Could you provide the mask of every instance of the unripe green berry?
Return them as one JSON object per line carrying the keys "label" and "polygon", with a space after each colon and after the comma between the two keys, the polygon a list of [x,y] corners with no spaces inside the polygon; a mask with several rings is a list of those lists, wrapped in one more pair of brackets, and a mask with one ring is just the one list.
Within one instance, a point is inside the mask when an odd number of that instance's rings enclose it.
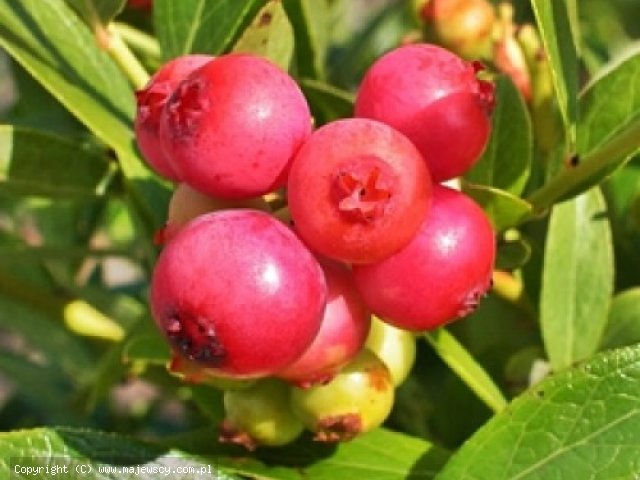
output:
{"label": "unripe green berry", "polygon": [[238,200],[228,200],[215,198],[197,191],[187,184],[181,182],[175,189],[168,206],[167,219],[165,226],[161,233],[161,238],[162,242],[167,242],[172,238],[190,221],[203,214],[224,209],[243,208],[249,208],[269,212],[269,207],[265,200],[261,197]]}
{"label": "unripe green berry", "polygon": [[332,381],[324,385],[316,386],[307,389],[293,388],[291,395],[291,406],[295,414],[310,431],[315,432],[315,440],[329,442],[350,440],[359,434],[367,432],[381,425],[389,415],[394,401],[394,388],[388,368],[370,351],[363,349]]}
{"label": "unripe green berry", "polygon": [[365,347],[377,355],[389,369],[394,386],[400,385],[407,377],[415,361],[416,349],[416,343],[414,333],[393,326],[373,316],[369,335],[365,343]]}
{"label": "unripe green berry", "polygon": [[296,439],[303,430],[303,425],[293,414],[289,408],[290,387],[285,383],[276,379],[270,378],[258,381],[248,389],[226,391],[223,398],[226,416],[220,428],[219,442],[240,444],[251,451],[258,446],[278,446],[286,444]]}

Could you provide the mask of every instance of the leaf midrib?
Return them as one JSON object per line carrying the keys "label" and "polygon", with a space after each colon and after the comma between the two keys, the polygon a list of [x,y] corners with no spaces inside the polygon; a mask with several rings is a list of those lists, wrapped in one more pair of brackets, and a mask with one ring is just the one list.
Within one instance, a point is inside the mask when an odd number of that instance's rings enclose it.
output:
{"label": "leaf midrib", "polygon": [[578,198],[573,209],[573,222],[570,241],[572,241],[569,261],[570,265],[569,272],[569,280],[567,288],[570,300],[568,304],[569,309],[564,322],[566,335],[565,350],[566,354],[564,358],[563,365],[571,365],[575,352],[575,318],[577,309],[576,305],[577,273],[578,255],[579,249],[574,241],[579,228],[579,210],[581,207],[580,203],[587,200],[585,198]]}
{"label": "leaf midrib", "polygon": [[182,52],[183,55],[187,54],[191,52],[195,41],[195,38],[199,29],[202,24],[202,14],[204,10],[204,0],[198,0],[198,3],[196,7],[193,11],[193,20],[186,36]]}

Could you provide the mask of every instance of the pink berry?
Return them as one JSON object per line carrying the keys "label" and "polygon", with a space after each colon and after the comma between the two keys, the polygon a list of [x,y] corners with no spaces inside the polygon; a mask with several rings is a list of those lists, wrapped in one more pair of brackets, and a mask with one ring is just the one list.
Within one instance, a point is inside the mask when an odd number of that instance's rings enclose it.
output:
{"label": "pink berry", "polygon": [[356,284],[366,303],[373,312],[399,328],[416,331],[433,329],[466,315],[473,311],[490,286],[495,254],[495,244],[493,228],[483,211],[468,197],[462,193],[442,186],[435,186],[432,206],[417,234],[408,245],[392,257],[373,265],[353,266]]}
{"label": "pink berry", "polygon": [[165,247],[156,264],[151,283],[151,309],[159,329],[165,334],[176,353],[209,369],[210,373],[235,378],[256,378],[274,374],[298,358],[311,343],[319,329],[326,298],[326,286],[321,268],[315,259],[288,227],[267,213],[244,209],[207,213],[187,224]]}
{"label": "pink berry", "polygon": [[166,105],[161,118],[160,137],[163,146],[181,180],[205,194],[221,198],[250,198],[270,192],[284,185],[291,160],[311,131],[311,116],[307,102],[298,86],[289,75],[265,59],[245,54],[230,54],[217,58],[187,78],[172,95]]}
{"label": "pink berry", "polygon": [[379,122],[366,119],[346,119],[327,124],[315,131],[301,149],[293,162],[289,178],[288,193],[289,208],[297,233],[310,248],[324,256],[346,262],[369,263],[382,260],[406,245],[417,230],[428,208],[431,195],[431,180],[423,159],[412,143],[396,130]]}
{"label": "pink berry", "polygon": [[368,334],[371,321],[370,315],[354,285],[352,275],[349,269],[342,265],[324,260],[321,265],[325,274],[328,290],[327,303],[319,331],[314,340],[301,357],[281,371],[277,376],[303,387],[307,387],[317,383],[325,383],[335,376],[339,369],[347,363],[362,349]]}
{"label": "pink berry", "polygon": [[137,111],[134,125],[137,143],[144,157],[152,169],[161,176],[173,181],[179,181],[178,176],[166,158],[159,142],[158,134],[161,112],[168,98],[181,81],[192,72],[215,58],[207,55],[186,55],[174,59],[163,65],[152,77],[144,89],[136,92],[137,106]]}
{"label": "pink berry", "polygon": [[488,141],[491,129],[490,115],[494,102],[494,84],[477,78],[476,73],[481,67],[479,63],[468,63],[446,49],[428,44],[411,44],[396,49],[379,58],[366,73],[358,91],[355,107],[355,116],[374,119],[387,123],[404,134],[418,147],[428,165],[434,181],[440,182],[463,174],[479,159]]}

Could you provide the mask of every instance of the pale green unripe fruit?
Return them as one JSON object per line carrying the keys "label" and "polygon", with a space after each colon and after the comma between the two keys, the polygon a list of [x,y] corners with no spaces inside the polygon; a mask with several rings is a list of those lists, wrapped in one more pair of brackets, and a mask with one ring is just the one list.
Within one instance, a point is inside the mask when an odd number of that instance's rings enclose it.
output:
{"label": "pale green unripe fruit", "polygon": [[290,387],[285,383],[277,379],[270,378],[257,381],[252,387],[240,390],[226,391],[223,398],[226,417],[220,428],[219,440],[223,442],[240,444],[250,450],[254,449],[258,446],[277,446],[286,444],[294,440],[300,435],[304,428],[301,422],[294,416],[289,407]]}
{"label": "pale green unripe fruit", "polygon": [[364,348],[332,381],[324,385],[315,386],[307,389],[293,388],[291,394],[291,406],[294,413],[308,429],[315,433],[315,440],[331,442],[350,440],[359,434],[367,432],[381,425],[391,412],[394,400],[394,388],[389,370],[377,356]]}
{"label": "pale green unripe fruit", "polygon": [[371,326],[368,337],[364,346],[377,355],[382,360],[390,371],[394,386],[400,385],[407,377],[415,361],[416,349],[416,341],[413,333],[396,327],[386,323],[373,315]]}
{"label": "pale green unripe fruit", "polygon": [[269,212],[269,207],[265,200],[261,197],[257,197],[243,200],[227,200],[215,198],[204,194],[194,189],[185,183],[177,184],[168,206],[167,219],[163,234],[162,240],[168,241],[176,235],[178,231],[184,227],[188,222],[203,214],[224,209],[243,208],[249,208]]}

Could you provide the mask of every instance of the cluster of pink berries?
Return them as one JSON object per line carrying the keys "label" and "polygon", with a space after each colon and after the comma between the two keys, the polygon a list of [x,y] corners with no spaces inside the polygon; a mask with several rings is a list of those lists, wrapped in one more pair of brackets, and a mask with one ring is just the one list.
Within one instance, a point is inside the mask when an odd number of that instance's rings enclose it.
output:
{"label": "cluster of pink berries", "polygon": [[410,370],[415,346],[413,332],[436,328],[470,313],[489,287],[495,255],[494,231],[482,210],[462,193],[439,184],[468,170],[480,156],[488,140],[494,95],[493,84],[477,78],[478,65],[464,61],[448,51],[430,44],[402,46],[380,58],[366,73],[357,96],[354,118],[332,122],[314,130],[309,105],[293,78],[263,58],[244,54],[182,56],[164,65],[137,96],[138,106],[135,128],[138,144],[149,165],[159,174],[179,184],[170,204],[167,224],[161,235],[164,245],[153,274],[150,298],[152,314],[174,352],[170,369],[187,379],[224,386],[227,418],[221,429],[221,439],[249,446],[286,444],[307,428],[321,441],[345,440],[380,425],[392,410],[394,390]]}

